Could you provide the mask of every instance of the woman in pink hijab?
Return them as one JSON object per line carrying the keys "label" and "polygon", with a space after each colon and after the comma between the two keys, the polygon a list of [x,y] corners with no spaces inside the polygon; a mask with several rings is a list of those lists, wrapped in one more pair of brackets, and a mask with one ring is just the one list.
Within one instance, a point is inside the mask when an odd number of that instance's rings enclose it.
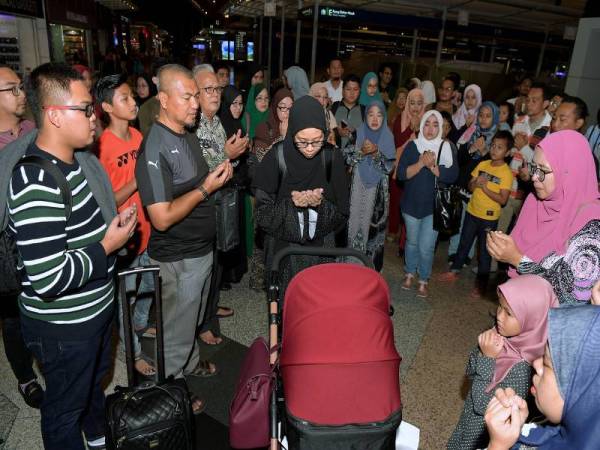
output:
{"label": "woman in pink hijab", "polygon": [[487,240],[487,248],[491,255],[498,260],[510,264],[509,276],[514,277],[523,274],[540,274],[552,284],[561,305],[589,303],[594,282],[600,278],[600,201],[593,157],[588,143],[583,135],[573,130],[563,130],[549,135],[537,145],[532,163],[529,168],[535,192],[527,197],[515,227],[510,236],[497,232],[489,233]]}

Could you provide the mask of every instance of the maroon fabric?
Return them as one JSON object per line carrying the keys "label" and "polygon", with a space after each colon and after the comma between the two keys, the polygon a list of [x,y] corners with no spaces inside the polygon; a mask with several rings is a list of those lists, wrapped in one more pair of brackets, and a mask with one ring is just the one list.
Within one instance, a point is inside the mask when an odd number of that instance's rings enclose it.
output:
{"label": "maroon fabric", "polygon": [[230,444],[233,448],[245,449],[265,447],[269,444],[269,409],[273,378],[269,360],[269,350],[267,342],[262,337],[256,339],[250,347],[242,365],[234,397],[230,406],[229,432]]}
{"label": "maroon fabric", "polygon": [[351,264],[325,264],[308,268],[293,278],[286,291],[283,324],[282,350],[280,362],[285,390],[287,407],[294,416],[322,424],[362,423],[381,420],[400,409],[399,366],[401,359],[394,345],[393,326],[388,314],[390,302],[389,290],[381,275],[371,269]]}

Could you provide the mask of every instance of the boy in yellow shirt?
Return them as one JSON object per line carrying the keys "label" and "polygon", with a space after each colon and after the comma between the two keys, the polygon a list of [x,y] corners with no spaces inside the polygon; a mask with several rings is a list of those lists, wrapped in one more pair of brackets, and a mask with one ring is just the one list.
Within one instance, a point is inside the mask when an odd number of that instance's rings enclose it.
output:
{"label": "boy in yellow shirt", "polygon": [[468,205],[459,245],[455,259],[448,272],[440,276],[440,281],[455,281],[467,257],[474,240],[478,238],[479,251],[477,285],[471,295],[479,297],[486,291],[490,271],[491,259],[486,247],[486,233],[496,230],[502,207],[508,200],[513,180],[513,174],[505,159],[513,145],[513,138],[509,131],[498,131],[494,136],[489,153],[491,159],[480,162],[471,173],[472,178],[469,184],[469,188],[473,193]]}

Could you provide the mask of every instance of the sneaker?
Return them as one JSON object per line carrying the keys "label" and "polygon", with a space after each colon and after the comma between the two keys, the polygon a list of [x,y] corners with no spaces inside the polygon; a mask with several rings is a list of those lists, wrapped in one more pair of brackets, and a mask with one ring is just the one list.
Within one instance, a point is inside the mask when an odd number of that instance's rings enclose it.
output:
{"label": "sneaker", "polygon": [[87,440],[87,446],[88,450],[105,450],[106,448],[105,438],[104,436],[102,437],[91,441]]}
{"label": "sneaker", "polygon": [[18,384],[18,391],[27,405],[31,407],[39,410],[44,399],[45,392],[39,383],[35,379],[23,385]]}

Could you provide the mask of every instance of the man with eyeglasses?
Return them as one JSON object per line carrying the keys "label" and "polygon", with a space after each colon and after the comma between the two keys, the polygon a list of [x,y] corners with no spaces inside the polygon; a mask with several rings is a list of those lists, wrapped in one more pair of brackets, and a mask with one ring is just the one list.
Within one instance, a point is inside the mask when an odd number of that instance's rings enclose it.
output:
{"label": "man with eyeglasses", "polygon": [[[241,130],[227,139],[226,133],[217,115],[221,102],[221,94],[223,89],[219,84],[218,75],[209,71],[200,71],[194,77],[199,90],[199,97],[200,111],[198,127],[196,132],[204,158],[211,172],[215,170],[219,165],[228,160],[233,161],[233,165],[237,167],[237,160],[245,151],[248,147],[249,140],[246,136],[242,137]],[[228,316],[233,313],[232,309],[218,306],[221,281],[223,272],[223,262],[226,257],[226,253],[216,250],[214,254],[213,273],[205,315],[199,317],[200,339],[205,343],[211,345],[219,345],[222,341],[218,318],[222,316]],[[221,193],[220,192],[213,195],[217,200]],[[226,230],[216,230],[217,234]]]}
{"label": "man with eyeglasses", "polygon": [[[19,298],[23,339],[41,365],[46,385],[46,393],[41,409],[41,424],[44,447],[48,450],[84,449],[84,435],[89,449],[104,449],[104,392],[102,382],[111,365],[111,343],[115,289],[114,279],[115,253],[131,238],[137,222],[133,207],[117,214],[114,196],[108,178],[93,153],[82,149],[90,145],[95,137],[95,116],[92,98],[80,74],[64,64],[49,63],[40,66],[31,73],[27,86],[27,97],[39,131],[30,133],[7,146],[0,154],[0,197],[8,193],[9,227],[14,236],[23,266],[21,271],[22,291]],[[13,167],[22,153],[40,158],[55,169],[45,170],[37,166],[23,166],[6,176],[7,167]],[[4,223],[3,206],[0,210],[0,223]]]}
{"label": "man with eyeglasses", "polygon": [[[18,381],[18,390],[28,405],[35,408],[39,408],[43,399],[44,392],[32,368],[33,358],[29,349],[25,346],[22,335],[17,296],[15,295],[0,296],[0,317],[2,317],[2,332],[6,356]],[[21,79],[9,66],[0,66],[0,151],[7,145],[35,128],[35,123],[23,118],[26,107],[26,98]]]}
{"label": "man with eyeglasses", "polygon": [[445,111],[452,115],[456,112],[456,108],[453,103],[453,99],[456,92],[456,88],[453,78],[445,77],[440,85],[437,89],[437,101],[434,106],[434,109],[440,112]]}
{"label": "man with eyeglasses", "polygon": [[[167,64],[158,71],[160,112],[158,119],[151,127],[141,146],[136,167],[136,178],[138,189],[152,225],[148,251],[152,263],[160,266],[163,304],[165,373],[177,377],[188,375],[206,377],[217,373],[214,364],[199,359],[198,346],[194,344],[198,317],[203,317],[209,290],[213,258],[213,246],[215,235],[215,214],[214,199],[210,196],[231,178],[232,167],[227,159],[210,172],[197,137],[186,129],[195,125],[198,110],[200,93],[191,71],[180,65]],[[201,413],[206,404],[198,397],[192,397],[192,408],[195,414]]]}

